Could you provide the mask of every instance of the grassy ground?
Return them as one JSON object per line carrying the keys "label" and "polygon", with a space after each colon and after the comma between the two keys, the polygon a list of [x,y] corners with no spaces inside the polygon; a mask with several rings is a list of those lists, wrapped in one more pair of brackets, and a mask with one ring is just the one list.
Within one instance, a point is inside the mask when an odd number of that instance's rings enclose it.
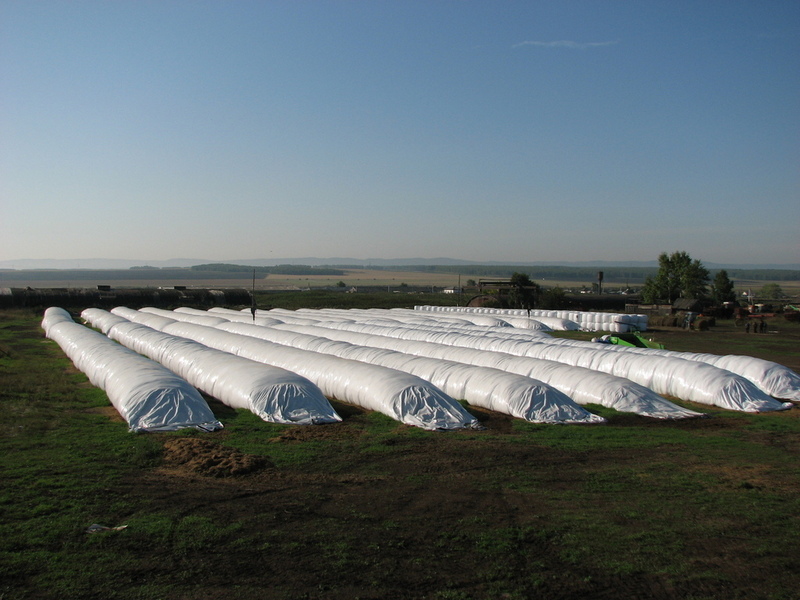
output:
{"label": "grassy ground", "polygon": [[[398,424],[383,416],[335,402],[343,423],[307,428],[265,424],[251,414],[211,403],[226,428],[217,434],[176,433],[133,436],[109,407],[107,399],[75,371],[56,345],[42,337],[39,314],[11,311],[0,313],[0,571],[0,598],[249,599],[453,599],[594,598],[793,599],[800,587],[796,558],[800,549],[800,411],[747,415],[691,405],[712,418],[663,423],[592,406],[610,420],[605,426],[541,426],[468,407],[487,426],[485,431],[430,433]],[[705,333],[663,329],[649,334],[672,349],[748,353],[798,367],[799,327],[780,323],[780,333],[748,336],[729,322]],[[91,524],[128,526],[123,531],[85,532]]]}

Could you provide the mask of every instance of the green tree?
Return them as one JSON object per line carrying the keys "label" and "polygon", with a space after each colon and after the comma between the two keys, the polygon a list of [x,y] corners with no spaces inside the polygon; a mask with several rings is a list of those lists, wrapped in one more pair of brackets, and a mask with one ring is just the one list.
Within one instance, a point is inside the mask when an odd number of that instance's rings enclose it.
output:
{"label": "green tree", "polygon": [[511,277],[511,282],[512,288],[510,296],[510,300],[513,308],[530,309],[536,306],[536,301],[539,291],[539,286],[535,283],[531,281],[529,276],[524,273],[514,272]]}
{"label": "green tree", "polygon": [[553,288],[545,289],[541,296],[541,301],[540,308],[551,310],[563,309],[568,306],[568,302],[566,294],[564,290],[558,286]]}
{"label": "green tree", "polygon": [[659,256],[659,271],[655,277],[647,277],[642,292],[642,298],[645,303],[655,303],[659,301],[666,301],[671,304],[676,298],[705,298],[709,273],[699,260],[694,260],[685,252],[675,252],[670,255],[663,253]]}
{"label": "green tree", "polygon": [[770,283],[765,285],[758,291],[757,297],[761,299],[776,300],[783,299],[785,295],[780,285],[776,283]]}
{"label": "green tree", "polygon": [[729,279],[727,271],[723,269],[717,272],[711,286],[711,297],[715,304],[720,305],[726,302],[732,302],[736,300],[736,295],[734,289],[734,283]]}

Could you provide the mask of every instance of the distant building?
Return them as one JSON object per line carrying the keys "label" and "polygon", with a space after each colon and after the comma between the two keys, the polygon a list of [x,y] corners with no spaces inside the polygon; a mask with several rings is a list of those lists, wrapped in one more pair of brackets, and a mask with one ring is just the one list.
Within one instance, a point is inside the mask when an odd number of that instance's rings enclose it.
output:
{"label": "distant building", "polygon": [[700,299],[686,298],[679,298],[674,301],[672,306],[673,308],[673,312],[682,311],[699,313],[703,311],[704,304]]}

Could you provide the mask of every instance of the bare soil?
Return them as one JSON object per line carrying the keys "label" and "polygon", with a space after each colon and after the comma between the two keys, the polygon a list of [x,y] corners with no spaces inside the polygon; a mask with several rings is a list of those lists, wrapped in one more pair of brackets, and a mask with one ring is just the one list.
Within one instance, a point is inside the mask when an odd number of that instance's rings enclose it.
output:
{"label": "bare soil", "polygon": [[188,438],[168,439],[164,444],[164,460],[168,470],[182,474],[187,473],[222,478],[243,475],[274,467],[265,457],[251,454],[246,454],[205,439]]}

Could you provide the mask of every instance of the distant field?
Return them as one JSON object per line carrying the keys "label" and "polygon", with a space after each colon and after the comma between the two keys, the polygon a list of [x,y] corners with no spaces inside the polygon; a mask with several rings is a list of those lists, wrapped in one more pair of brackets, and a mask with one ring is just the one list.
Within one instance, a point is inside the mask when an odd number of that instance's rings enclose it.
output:
{"label": "distant field", "polygon": [[[369,270],[363,269],[344,270],[344,276],[309,276],[279,275],[271,274],[256,284],[267,286],[325,287],[336,286],[341,280],[347,287],[370,286],[380,286],[397,287],[403,284],[414,286],[456,287],[459,283],[458,274],[404,271]],[[466,283],[467,277],[462,277],[462,285]]]}
{"label": "distant field", "polygon": [[[0,272],[0,287],[25,288],[94,288],[99,285],[110,285],[115,288],[153,288],[177,286],[185,286],[189,288],[253,288],[252,273],[211,272],[193,271],[182,269],[165,269],[152,271],[144,270],[88,271],[75,270],[36,272],[38,271]],[[398,288],[404,284],[411,287],[429,287],[440,288],[466,286],[470,279],[477,281],[488,276],[475,274],[421,270],[344,269],[342,275],[299,275],[269,274],[265,277],[259,273],[255,280],[255,289],[260,290],[300,289],[334,287],[341,282],[348,288],[360,286]],[[751,291],[756,294],[767,283],[778,283],[791,302],[800,302],[800,280],[778,280],[734,279],[735,289],[739,295]],[[597,281],[590,278],[580,280],[533,278],[540,286],[578,290],[584,287],[590,288]],[[626,282],[606,280],[603,289],[610,291],[625,288]],[[631,284],[635,289],[640,284]]]}
{"label": "distant field", "polygon": [[[390,286],[397,287],[404,283],[409,286],[453,287],[458,285],[458,275],[451,274],[401,271],[369,270],[354,269],[345,271],[343,276],[320,275],[318,276],[271,274],[266,277],[256,276],[255,285],[257,290],[292,288],[314,288],[336,286],[341,280],[347,287],[368,286]],[[80,278],[57,277],[55,272],[52,279],[35,278],[25,279],[15,279],[3,278],[4,273],[0,273],[0,287],[68,288],[81,287],[93,288],[99,285],[111,285],[116,288],[133,288],[144,287],[153,288],[173,286],[212,288],[242,288],[251,289],[253,285],[252,275],[241,277],[231,277],[230,273],[222,274],[218,277],[184,278],[178,272],[174,278],[137,278],[133,279],[104,277]]]}
{"label": "distant field", "polygon": [[790,301],[796,302],[800,301],[800,281],[769,281],[747,280],[742,280],[738,281],[734,281],[736,291],[738,295],[751,292],[755,295],[765,285],[771,283],[775,283],[779,285]]}
{"label": "distant field", "polygon": [[110,285],[114,288],[157,288],[162,287],[185,286],[189,288],[243,288],[250,289],[252,285],[252,279],[190,279],[158,280],[120,279],[111,281],[107,279],[90,279],[84,280],[60,279],[5,281],[0,277],[0,287],[19,288],[29,287],[42,289],[53,288],[95,288],[99,285]]}
{"label": "distant field", "polygon": [[[383,286],[398,287],[404,283],[409,286],[455,287],[459,284],[458,274],[353,269],[344,271],[344,275],[317,275],[319,276],[270,274],[266,277],[256,276],[255,287],[259,290],[294,288],[306,288],[335,287],[341,280],[347,287],[370,286]],[[222,274],[218,277],[182,278],[180,272],[173,278],[134,279],[101,277],[80,279],[55,276],[51,279],[36,278],[26,279],[4,279],[0,272],[0,287],[68,288],[83,287],[93,288],[99,285],[111,285],[116,288],[160,287],[177,286],[212,288],[242,288],[251,289],[253,285],[252,275],[235,278],[229,273]],[[464,277],[461,285],[465,284],[468,278]]]}

